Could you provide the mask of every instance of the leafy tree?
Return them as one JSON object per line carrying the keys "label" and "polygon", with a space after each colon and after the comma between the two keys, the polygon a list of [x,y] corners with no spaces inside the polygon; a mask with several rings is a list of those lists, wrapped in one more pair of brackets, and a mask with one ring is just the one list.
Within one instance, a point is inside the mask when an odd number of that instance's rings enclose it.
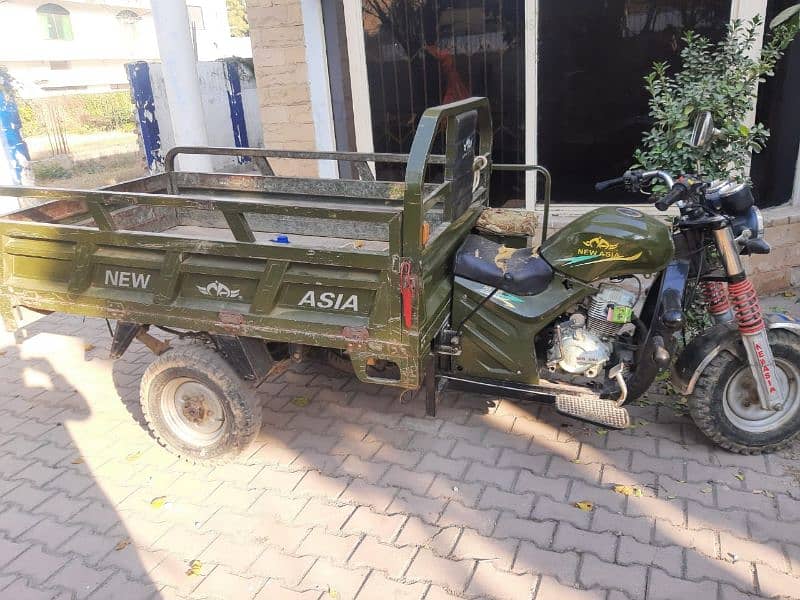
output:
{"label": "leafy tree", "polygon": [[[749,128],[746,123],[748,115],[755,107],[758,84],[774,74],[774,68],[800,29],[800,4],[783,11],[772,21],[770,33],[766,37],[760,55],[754,57],[752,49],[762,30],[762,18],[757,16],[747,22],[735,21],[728,26],[727,36],[715,43],[689,30],[683,37],[685,45],[681,52],[682,65],[680,71],[670,74],[666,63],[654,62],[653,69],[645,78],[645,86],[650,96],[649,113],[654,125],[643,136],[641,147],[633,153],[637,165],[649,169],[663,169],[676,174],[695,173],[712,179],[743,178],[751,152],[761,152],[767,141],[770,132],[760,122]],[[722,133],[703,149],[690,147],[688,141],[691,134],[693,115],[703,110],[711,111],[716,126]]]}
{"label": "leafy tree", "polygon": [[226,0],[229,25],[232,37],[249,37],[249,23],[247,17],[245,0]]}

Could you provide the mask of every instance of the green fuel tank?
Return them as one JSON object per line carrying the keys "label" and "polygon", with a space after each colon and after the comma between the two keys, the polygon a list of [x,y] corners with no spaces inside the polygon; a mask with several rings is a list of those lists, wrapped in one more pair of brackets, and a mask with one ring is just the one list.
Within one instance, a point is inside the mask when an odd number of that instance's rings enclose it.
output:
{"label": "green fuel tank", "polygon": [[540,248],[540,255],[556,270],[572,278],[585,282],[617,276],[654,273],[663,270],[674,256],[674,247],[670,228],[661,221],[630,207],[601,207],[593,210],[579,217],[550,237]]}

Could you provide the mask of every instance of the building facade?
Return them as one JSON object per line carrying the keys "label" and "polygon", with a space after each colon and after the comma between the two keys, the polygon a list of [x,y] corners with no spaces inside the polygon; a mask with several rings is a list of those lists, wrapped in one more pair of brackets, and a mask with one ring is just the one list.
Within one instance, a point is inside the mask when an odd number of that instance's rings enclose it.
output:
{"label": "building facade", "polygon": [[[91,0],[48,3],[40,0],[7,0],[0,3],[0,65],[5,65],[16,82],[24,99],[71,93],[97,93],[128,88],[124,64],[139,60],[158,60],[159,55],[149,0]],[[189,13],[199,60],[213,60],[234,55],[250,57],[248,38],[231,38],[225,0],[189,0]]]}
{"label": "building facade", "polygon": [[[609,202],[641,202],[641,196],[599,196],[592,191],[594,182],[618,175],[631,165],[633,152],[649,122],[647,100],[642,79],[656,60],[679,65],[680,37],[687,28],[718,39],[732,20],[761,15],[768,20],[795,0],[575,0],[247,0],[254,64],[259,87],[265,143],[270,147],[395,152],[408,152],[418,119],[426,107],[472,95],[487,95],[492,103],[496,162],[545,164],[554,174],[554,201],[566,216],[585,204]],[[794,205],[800,205],[800,115],[796,109],[800,91],[800,42],[794,42],[773,78],[761,86],[756,118],[773,128],[768,151],[754,157],[751,171],[762,207],[783,207],[772,211],[776,225],[793,230]],[[498,173],[493,181],[493,203],[534,208],[536,187],[530,176]],[[779,276],[765,271],[764,280],[776,288],[800,281],[800,270],[787,268]],[[323,162],[293,167],[299,173],[339,176],[337,164]],[[377,175],[391,178],[399,174],[382,165]],[[800,261],[777,251],[783,263],[800,265]],[[769,263],[756,263],[758,270],[775,264],[775,254]],[[770,240],[779,247],[783,240]]]}

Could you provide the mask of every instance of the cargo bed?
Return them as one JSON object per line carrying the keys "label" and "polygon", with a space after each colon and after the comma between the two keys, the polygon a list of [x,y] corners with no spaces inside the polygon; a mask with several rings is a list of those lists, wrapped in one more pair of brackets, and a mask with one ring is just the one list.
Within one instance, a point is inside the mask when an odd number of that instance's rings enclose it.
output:
{"label": "cargo bed", "polygon": [[[488,202],[492,130],[486,99],[471,99],[425,111],[409,155],[305,152],[239,148],[175,148],[167,155],[166,172],[95,191],[10,187],[0,188],[0,196],[17,196],[46,202],[0,218],[2,261],[0,283],[0,312],[8,328],[16,328],[20,308],[43,312],[59,311],[147,326],[153,325],[296,346],[329,348],[347,352],[360,379],[410,388],[419,387],[423,362],[429,358],[431,341],[446,319],[452,290],[451,257]],[[303,160],[343,160],[355,163],[360,180],[332,180],[276,176],[269,161],[273,158]],[[261,174],[190,173],[174,170],[176,157],[186,153],[232,154],[253,159]],[[373,181],[368,162],[405,163],[406,174],[403,182]],[[390,379],[367,371],[376,361],[389,361],[398,367]],[[408,318],[404,318],[400,288],[412,285]],[[443,131],[444,154],[431,155],[434,139]],[[425,178],[429,164],[438,164],[439,182]]]}

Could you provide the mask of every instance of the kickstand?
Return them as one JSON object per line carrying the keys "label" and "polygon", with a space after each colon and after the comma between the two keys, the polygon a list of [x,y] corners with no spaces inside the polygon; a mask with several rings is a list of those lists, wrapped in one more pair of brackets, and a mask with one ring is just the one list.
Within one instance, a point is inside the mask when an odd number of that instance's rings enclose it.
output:
{"label": "kickstand", "polygon": [[426,409],[426,415],[432,417],[436,417],[437,391],[438,393],[436,378],[436,362],[434,356],[430,356],[426,363],[425,373]]}

